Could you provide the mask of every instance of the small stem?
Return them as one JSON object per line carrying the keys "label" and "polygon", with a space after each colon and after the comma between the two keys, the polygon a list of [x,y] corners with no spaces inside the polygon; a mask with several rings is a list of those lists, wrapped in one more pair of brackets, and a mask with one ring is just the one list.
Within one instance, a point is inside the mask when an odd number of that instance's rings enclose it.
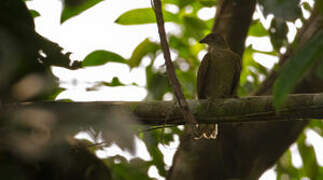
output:
{"label": "small stem", "polygon": [[161,8],[161,4],[160,0],[152,0],[152,6],[155,12],[156,16],[157,23],[159,35],[163,52],[164,57],[167,70],[170,81],[175,93],[176,98],[178,102],[184,117],[185,121],[189,124],[197,124],[197,122],[189,109],[187,101],[186,101],[182,91],[178,79],[177,79],[174,66],[171,60],[170,52],[169,47],[166,36],[164,24],[163,16]]}

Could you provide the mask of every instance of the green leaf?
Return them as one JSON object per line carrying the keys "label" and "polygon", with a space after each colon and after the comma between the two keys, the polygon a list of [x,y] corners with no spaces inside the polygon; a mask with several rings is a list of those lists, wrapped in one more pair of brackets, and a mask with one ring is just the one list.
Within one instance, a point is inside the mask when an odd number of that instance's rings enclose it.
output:
{"label": "green leaf", "polygon": [[39,17],[40,15],[40,13],[38,11],[34,10],[29,10],[30,13],[33,18]]}
{"label": "green leaf", "polygon": [[187,39],[185,42],[184,38],[173,36],[175,35],[173,35],[169,37],[169,44],[171,48],[173,48],[177,50],[179,54],[179,57],[183,57],[184,59],[188,59],[190,55],[190,50],[189,45]]}
{"label": "green leaf", "polygon": [[313,120],[312,122],[311,120],[308,126],[318,134],[322,137],[323,137],[323,121],[317,120]]}
{"label": "green leaf", "polygon": [[133,52],[129,60],[128,59],[128,63],[131,68],[139,66],[140,63],[143,57],[149,54],[154,54],[160,49],[160,45],[156,43],[152,42],[147,38],[138,45]]}
{"label": "green leaf", "polygon": [[303,176],[309,177],[309,179],[317,179],[316,177],[318,176],[319,170],[319,166],[317,161],[315,152],[313,146],[305,143],[305,139],[306,139],[304,134],[302,134],[299,138],[297,142],[298,147],[303,163]]}
{"label": "green leaf", "polygon": [[240,77],[240,84],[242,85],[246,83],[247,83],[247,77],[250,73],[250,71],[248,67],[249,67],[252,62],[253,61],[254,61],[252,56],[254,52],[253,51],[251,44],[250,46],[246,47],[243,54],[242,59],[242,71]]}
{"label": "green leaf", "polygon": [[[248,76],[252,74],[251,67],[255,69],[257,72],[257,79],[261,73],[263,75],[266,77],[268,74],[268,70],[263,66],[257,62],[253,59],[253,54],[256,53],[261,53],[275,56],[277,54],[274,52],[266,52],[253,49],[251,45],[247,47],[244,52],[242,58],[243,65],[242,70],[240,77],[240,84],[243,85],[247,83],[248,83],[247,78]],[[252,88],[256,88],[254,85]],[[249,89],[250,86],[248,88],[250,91],[251,89]]]}
{"label": "green leaf", "polygon": [[147,99],[152,100],[162,100],[163,95],[167,92],[171,91],[171,87],[169,83],[168,77],[166,73],[158,72],[159,71],[155,72],[150,65],[146,69],[147,85],[148,95]]}
{"label": "green leaf", "polygon": [[302,5],[304,9],[310,12],[312,12],[312,8],[308,2],[303,2]]}
{"label": "green leaf", "polygon": [[187,15],[183,17],[183,23],[185,27],[184,35],[188,37],[193,37],[196,39],[202,39],[204,36],[203,30],[209,30],[208,27],[207,23],[200,19],[195,16]]}
{"label": "green leaf", "polygon": [[195,93],[196,87],[196,76],[195,71],[188,71],[184,72],[178,69],[177,68],[176,72],[178,79],[183,88],[183,93],[186,98],[190,99],[194,99],[196,92]]}
{"label": "green leaf", "polygon": [[287,63],[283,66],[280,74],[274,85],[274,104],[276,109],[280,107],[285,101],[287,97],[288,93],[290,93],[293,89],[299,80],[304,76],[308,69],[310,69],[313,64],[323,56],[323,31],[320,31],[314,35],[309,41],[292,56],[290,58]]}
{"label": "green leaf", "polygon": [[217,6],[218,0],[198,0],[200,4],[204,5],[202,6],[210,7],[214,7],[216,4]]}
{"label": "green leaf", "polygon": [[88,55],[82,62],[82,67],[91,66],[96,66],[105,64],[109,62],[116,62],[123,63],[127,63],[127,62],[124,58],[117,54],[109,51],[101,50],[96,50]]}
{"label": "green leaf", "polygon": [[[138,158],[133,159],[129,162],[123,157],[118,155],[104,160],[105,164],[111,169],[112,179],[115,180],[148,180],[152,179],[148,177],[148,170],[151,165],[151,163]],[[114,163],[117,162],[119,163]]]}
{"label": "green leaf", "polygon": [[111,82],[101,81],[96,83],[91,87],[86,88],[87,91],[97,91],[98,89],[99,88],[103,86],[115,87],[118,86],[125,86],[125,84],[121,83],[118,77],[113,77],[112,81]]}
{"label": "green leaf", "polygon": [[194,3],[195,0],[164,0],[164,3],[168,3],[177,5],[180,9],[185,7],[186,6],[191,4]]}
{"label": "green leaf", "polygon": [[279,51],[280,48],[288,43],[287,39],[288,27],[286,22],[278,19],[273,19],[271,23],[271,25],[269,29],[270,39],[273,46],[275,50]]}
{"label": "green leaf", "polygon": [[[152,8],[143,8],[139,9],[134,9],[126,12],[119,16],[115,22],[116,23],[123,25],[137,25],[144,24],[155,23],[156,21],[155,13],[154,12]],[[177,16],[174,14],[168,11],[164,10],[163,13],[164,21],[167,22],[177,22],[178,20]]]}
{"label": "green leaf", "polygon": [[157,168],[161,176],[166,176],[167,174],[165,167],[166,166],[163,160],[163,155],[161,151],[159,150],[158,145],[161,141],[161,130],[154,130],[156,131],[151,131],[144,134],[143,139],[151,156],[152,158],[152,164],[154,164]]}
{"label": "green leaf", "polygon": [[107,82],[103,82],[103,85],[108,86],[113,86],[111,87],[119,86],[123,86],[126,84],[121,83],[119,79],[117,78],[119,77],[113,77],[112,81],[110,82],[112,83]]}
{"label": "green leaf", "polygon": [[259,20],[257,20],[253,22],[249,29],[248,35],[258,37],[266,36],[269,35],[269,34],[262,24]]}
{"label": "green leaf", "polygon": [[287,21],[293,21],[297,19],[297,18],[301,16],[301,9],[299,5],[300,1],[301,0],[260,0],[258,1],[262,8],[264,15],[273,14],[274,14],[275,18],[276,18]]}
{"label": "green leaf", "polygon": [[211,18],[205,21],[205,22],[207,26],[208,29],[212,29],[214,22],[214,18]]}
{"label": "green leaf", "polygon": [[61,16],[60,22],[62,23],[66,21],[68,19],[77,15],[78,15],[84,11],[92,7],[102,1],[104,0],[84,0],[80,1],[80,0],[76,3],[71,3],[71,0],[67,1],[64,1],[64,5],[63,10]]}
{"label": "green leaf", "polygon": [[290,150],[289,150],[284,153],[284,154],[280,159],[278,162],[276,167],[277,177],[278,180],[283,180],[284,178],[284,176],[288,176],[290,180],[291,179],[300,179],[300,173],[298,169],[293,166],[292,161],[292,154]]}
{"label": "green leaf", "polygon": [[56,88],[54,92],[50,95],[48,99],[51,100],[55,100],[57,96],[61,93],[67,89],[59,87],[57,88]]}

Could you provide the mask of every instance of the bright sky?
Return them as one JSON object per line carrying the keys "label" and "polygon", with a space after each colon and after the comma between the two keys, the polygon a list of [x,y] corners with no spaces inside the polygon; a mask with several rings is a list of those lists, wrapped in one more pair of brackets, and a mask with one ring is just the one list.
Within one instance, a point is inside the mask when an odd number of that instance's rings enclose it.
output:
{"label": "bright sky", "polygon": [[[86,55],[95,50],[101,49],[111,51],[117,53],[125,58],[129,58],[135,47],[143,40],[148,37],[152,40],[158,41],[158,36],[157,29],[155,24],[135,26],[124,26],[113,23],[122,13],[132,9],[139,8],[150,7],[150,0],[121,0],[111,0],[102,2],[78,16],[68,20],[61,25],[59,22],[62,6],[61,1],[57,0],[46,1],[41,0],[26,1],[29,8],[37,10],[42,16],[35,18],[36,28],[37,32],[57,43],[67,51],[73,52],[71,58],[77,60],[82,60]],[[61,68],[53,68],[54,74],[59,77],[62,87],[68,89],[60,94],[58,99],[67,98],[77,101],[102,101],[115,100],[138,101],[142,100],[147,94],[145,89],[146,81],[144,67],[149,63],[149,59],[145,59],[139,67],[131,70],[125,65],[110,63],[100,67],[95,67],[72,71]],[[97,81],[105,81],[110,82],[114,76],[119,77],[120,81],[126,84],[136,83],[140,86],[116,87],[103,87],[96,91],[86,91],[85,88],[90,87]],[[246,45],[252,44],[255,49],[271,52],[272,48],[268,37],[258,38],[250,36],[247,40]],[[307,133],[309,141],[314,144],[317,155],[322,155],[318,159],[320,164],[323,165],[323,143],[322,138],[313,131],[309,130]],[[172,161],[173,155],[179,143],[177,136],[176,139],[170,146],[158,146],[165,155],[165,162],[169,167]],[[278,60],[278,58],[261,54],[254,54],[255,60],[270,69]],[[121,150],[115,145],[97,153],[99,157],[104,157],[123,153],[128,159],[134,156]],[[150,159],[149,154],[146,149],[144,143],[140,140],[136,138],[137,151],[136,155],[146,160]],[[214,16],[215,8],[203,8],[198,15],[203,19],[208,19]],[[296,145],[292,145],[293,157],[293,164],[299,168],[302,164]],[[265,18],[256,13],[254,18],[260,19],[264,24],[267,29],[273,16]],[[288,38],[291,42],[296,32],[295,24],[289,23],[289,28]],[[272,169],[262,176],[261,180],[268,180],[275,179],[275,174]],[[167,22],[166,27],[167,32],[178,32],[177,25]],[[158,175],[156,167],[152,167],[149,171],[149,176],[161,179]],[[163,59],[161,55],[153,66],[161,66],[163,63]],[[171,11],[176,11],[173,5],[166,7]],[[296,22],[296,26],[301,26],[300,22]],[[204,55],[201,52],[200,58]]]}

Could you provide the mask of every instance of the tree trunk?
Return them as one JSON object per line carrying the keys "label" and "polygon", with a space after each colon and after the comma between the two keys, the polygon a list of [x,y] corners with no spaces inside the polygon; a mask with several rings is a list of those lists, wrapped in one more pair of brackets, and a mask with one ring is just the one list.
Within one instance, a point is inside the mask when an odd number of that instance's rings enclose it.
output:
{"label": "tree trunk", "polygon": [[[284,122],[256,123],[243,123],[219,124],[219,134],[216,140],[192,140],[185,131],[181,138],[181,143],[174,157],[173,165],[169,172],[168,180],[177,180],[181,179],[190,180],[210,180],[208,179],[216,180],[237,179],[244,180],[257,179],[262,175],[264,171],[271,167],[297,138],[309,121],[296,121]],[[241,55],[243,52],[244,44],[252,17],[255,5],[255,1],[245,0],[239,1],[226,0],[220,1],[215,19],[216,21],[212,31],[221,33],[227,40],[232,50]],[[293,49],[289,48],[284,56],[280,57],[280,65],[284,64],[288,58],[293,55],[294,50],[301,47],[313,34],[322,27],[322,15],[314,12],[307,22],[298,33],[296,38],[298,43]],[[295,88],[295,93],[314,93],[323,91],[323,81],[316,77],[314,68]],[[266,95],[271,94],[272,86],[280,71],[273,71],[265,81],[259,90],[254,94],[261,95]]]}

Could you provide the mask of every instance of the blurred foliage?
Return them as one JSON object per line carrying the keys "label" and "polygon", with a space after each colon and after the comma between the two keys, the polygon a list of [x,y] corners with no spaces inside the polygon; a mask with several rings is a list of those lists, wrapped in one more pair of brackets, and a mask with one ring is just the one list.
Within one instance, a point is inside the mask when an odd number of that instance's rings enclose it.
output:
{"label": "blurred foliage", "polygon": [[[304,132],[303,134],[301,134],[297,141],[295,145],[297,147],[297,151],[293,151],[289,150],[281,157],[277,164],[275,168],[275,170],[277,173],[277,180],[292,179],[299,180],[297,179],[307,178],[311,180],[318,180],[323,178],[323,167],[319,165],[317,159],[317,155],[314,150],[314,147],[306,142],[306,138],[308,138]],[[297,163],[301,163],[301,167],[295,167],[295,165],[292,161],[293,158],[296,162],[297,161],[295,155],[296,153],[300,155],[302,161]]]}
{"label": "blurred foliage", "polygon": [[81,13],[86,10],[97,4],[103,0],[63,0],[63,10],[61,14],[61,18],[60,20],[62,24],[64,22],[70,18],[80,14]]}
{"label": "blurred foliage", "polygon": [[124,157],[118,155],[113,157],[105,159],[104,162],[108,165],[112,172],[112,179],[115,180],[126,180],[130,179],[143,180],[150,180],[151,178],[147,176],[147,173],[149,168],[152,164],[143,160],[139,158],[137,158],[133,159],[128,162]]}
{"label": "blurred foliage", "polygon": [[258,20],[254,20],[250,26],[248,33],[249,36],[253,36],[258,37],[268,36],[269,35],[267,30],[264,27],[260,21],[261,20],[256,19]]}
{"label": "blurred foliage", "polygon": [[281,47],[286,46],[287,44],[287,37],[288,29],[287,22],[279,19],[274,19],[271,21],[270,30],[269,28],[270,39],[273,46],[276,51],[279,51]]}
{"label": "blurred foliage", "polygon": [[126,61],[124,58],[117,54],[109,51],[100,50],[96,50],[85,57],[85,58],[82,62],[82,67],[92,66],[96,66],[105,64],[109,62],[113,62],[126,63]]}
{"label": "blurred foliage", "polygon": [[40,16],[40,13],[35,10],[30,10],[31,15],[34,19],[35,18]]}
{"label": "blurred foliage", "polygon": [[[122,14],[115,22],[116,23],[123,25],[135,25],[152,23],[156,22],[156,20],[154,12],[152,8],[143,8],[141,9],[136,9],[128,11]],[[164,17],[165,22],[176,22],[177,20],[177,16],[167,11],[163,11]]]}
{"label": "blurred foliage", "polygon": [[262,8],[264,15],[273,14],[274,14],[275,18],[288,21],[293,21],[300,17],[301,15],[301,9],[299,5],[300,1],[301,0],[260,0],[258,1]]}
{"label": "blurred foliage", "polygon": [[[152,42],[148,39],[146,39],[140,43],[134,50],[129,60],[128,61],[129,66],[132,68],[137,67],[140,65],[142,58],[148,55],[152,55],[155,56],[157,51],[158,50],[160,49],[160,45],[158,43]],[[153,59],[155,58],[153,57],[152,57]]]}
{"label": "blurred foliage", "polygon": [[305,45],[292,56],[290,60],[282,68],[281,73],[274,86],[274,104],[277,109],[283,104],[287,97],[287,96],[293,89],[296,84],[313,65],[317,62],[321,61],[323,57],[323,31],[321,30],[314,35],[311,39],[307,41]]}
{"label": "blurred foliage", "polygon": [[[206,20],[199,18],[198,13],[204,8],[209,8],[218,4],[218,0],[163,0],[165,21],[177,24],[181,33],[168,33],[168,39],[171,50],[175,55],[173,60],[178,78],[182,86],[185,97],[191,99],[195,99],[196,89],[196,74],[201,58],[205,53],[206,47],[198,42],[203,36],[210,32],[213,22],[213,18]],[[255,53],[270,55],[279,57],[281,48],[288,46],[287,36],[289,29],[286,22],[294,22],[298,19],[305,21],[300,6],[310,11],[314,8],[304,1],[301,5],[299,0],[258,0],[261,9],[262,17],[272,13],[275,17],[271,22],[270,27],[266,29],[259,19],[254,19],[248,33],[248,37],[269,37],[273,48],[270,52],[257,50],[251,45],[247,46],[242,56],[243,68],[240,79],[239,96],[247,96],[257,89],[269,73],[269,69],[254,59]],[[100,66],[110,62],[126,64],[131,68],[145,68],[146,76],[146,88],[148,92],[146,100],[163,100],[166,93],[172,93],[172,89],[164,66],[157,67],[153,64],[161,54],[159,42],[154,42],[148,38],[140,42],[133,51],[131,57],[127,59],[116,53],[106,50],[96,50],[87,55],[82,62],[82,67]],[[176,127],[145,131],[136,134],[144,142],[152,160],[145,161],[136,157],[129,161],[120,155],[104,158],[104,163],[110,170],[113,179],[120,180],[153,179],[146,174],[152,166],[156,167],[160,175],[165,177],[168,169],[165,164],[163,155],[158,145],[167,145],[174,140],[174,135],[179,135],[183,132]],[[288,94],[314,63],[322,59],[323,34],[320,32],[305,44],[301,50],[297,51],[295,56],[291,57],[291,61],[282,68],[282,73],[275,85],[274,93],[276,105],[281,105]],[[298,179],[305,177],[312,179],[323,179],[323,170],[318,163],[312,145],[306,144],[306,136],[303,132],[297,141],[297,146],[303,162],[303,166],[299,168],[295,167],[292,162],[292,152],[288,150],[276,165],[277,179]],[[6,45],[19,44],[23,47],[31,47],[28,37],[33,33],[34,25],[31,18],[41,15],[36,11],[10,11],[0,6],[0,35],[6,35],[7,39],[2,40]],[[94,127],[92,135],[94,139],[103,138],[106,142],[106,146],[116,143],[124,150],[134,151],[134,131],[123,125],[128,122],[118,123],[120,112],[114,112],[115,120],[116,124],[98,125]],[[151,7],[129,10],[116,18],[115,23],[122,25],[137,25],[155,23],[155,16]],[[103,0],[64,0],[61,18],[61,23],[81,13],[97,4]],[[2,65],[9,62],[1,60],[7,54],[9,59],[15,59],[11,57],[30,57],[35,58],[36,50],[32,49],[34,54],[26,56],[25,51],[16,53],[15,49],[0,46],[0,70],[5,73],[6,68],[1,68]],[[96,90],[101,86],[129,86],[119,81],[119,77],[114,77],[111,82],[100,82],[86,90]],[[321,136],[323,135],[323,121],[312,121],[308,127],[312,129]],[[57,89],[45,98],[52,99],[65,89]],[[87,142],[92,153],[103,148]],[[167,5],[177,6],[178,12],[168,12]],[[317,69],[318,76],[323,78],[323,62]],[[148,65],[142,66],[141,62],[145,57],[150,60]],[[24,68],[16,72],[28,72],[31,70],[23,70],[28,67],[23,64]],[[21,0],[5,0],[4,4]],[[17,3],[13,8],[19,9],[21,4]],[[72,134],[80,130],[89,130],[87,129],[76,129]],[[106,126],[110,127],[109,131],[105,130]],[[11,36],[18,40],[12,41]],[[129,119],[126,114],[124,119]],[[19,12],[14,15],[12,12]],[[131,26],[125,28],[131,29]]]}

